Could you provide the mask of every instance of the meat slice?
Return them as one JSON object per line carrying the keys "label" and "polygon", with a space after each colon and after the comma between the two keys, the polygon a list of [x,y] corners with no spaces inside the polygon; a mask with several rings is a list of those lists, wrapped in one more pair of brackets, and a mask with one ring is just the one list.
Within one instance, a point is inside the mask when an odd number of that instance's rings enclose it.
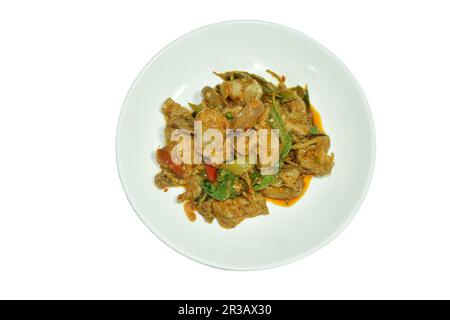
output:
{"label": "meat slice", "polygon": [[171,142],[171,136],[173,131],[177,129],[185,129],[188,133],[193,134],[194,130],[194,119],[190,111],[180,105],[169,98],[164,103],[162,110],[167,124],[165,130],[165,137],[167,142]]}
{"label": "meat slice", "polygon": [[199,212],[204,216],[207,221],[212,221],[212,217],[217,219],[218,223],[225,228],[233,228],[246,218],[254,217],[260,215],[268,214],[268,211],[264,197],[260,193],[256,193],[252,195],[249,194],[240,196],[233,199],[229,199],[224,201],[214,200],[216,199],[210,199],[202,203],[198,209]]}
{"label": "meat slice", "polygon": [[296,152],[297,159],[301,167],[307,174],[311,174],[315,176],[322,176],[326,175],[330,173],[334,165],[334,154],[328,155],[328,151],[330,146],[330,141],[329,136],[324,135],[309,138],[298,145],[299,148]]}

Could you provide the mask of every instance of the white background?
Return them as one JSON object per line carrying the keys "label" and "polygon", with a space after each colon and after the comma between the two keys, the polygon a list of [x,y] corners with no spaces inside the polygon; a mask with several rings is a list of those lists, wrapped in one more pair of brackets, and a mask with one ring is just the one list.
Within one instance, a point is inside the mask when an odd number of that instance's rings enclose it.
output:
{"label": "white background", "polygon": [[[0,298],[209,298],[288,299],[314,298],[450,298],[449,132],[450,128],[450,8],[446,1],[177,1],[2,1],[0,5],[0,192]],[[341,58],[360,82],[370,102],[377,131],[377,160],[372,186],[360,211],[346,230],[326,247],[301,261],[275,269],[253,272],[234,272],[218,270],[193,262],[165,246],[144,226],[128,204],[117,174],[115,158],[115,130],[122,102],[134,78],[151,57],[165,45],[185,33],[206,24],[233,19],[256,19],[280,23],[299,30],[319,41]]]}

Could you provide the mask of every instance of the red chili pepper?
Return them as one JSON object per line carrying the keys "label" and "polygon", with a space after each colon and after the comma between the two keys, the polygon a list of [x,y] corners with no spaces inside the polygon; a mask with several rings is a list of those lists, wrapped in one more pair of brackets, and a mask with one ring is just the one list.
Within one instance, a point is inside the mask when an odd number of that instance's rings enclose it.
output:
{"label": "red chili pepper", "polygon": [[182,166],[176,164],[172,161],[170,152],[165,148],[161,149],[158,149],[156,155],[159,163],[162,165],[167,167],[180,177],[184,177],[186,173]]}
{"label": "red chili pepper", "polygon": [[215,182],[217,179],[217,172],[218,172],[217,168],[214,167],[210,165],[206,164],[205,163],[205,168],[207,179],[212,182]]}

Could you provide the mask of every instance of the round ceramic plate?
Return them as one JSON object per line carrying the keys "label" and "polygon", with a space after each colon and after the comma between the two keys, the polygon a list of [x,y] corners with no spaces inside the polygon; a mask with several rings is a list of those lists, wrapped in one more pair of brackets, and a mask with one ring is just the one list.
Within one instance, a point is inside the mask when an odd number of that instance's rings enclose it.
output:
{"label": "round ceramic plate", "polygon": [[[360,206],[369,187],[375,160],[375,137],[373,121],[367,101],[357,81],[339,59],[317,42],[297,31],[277,24],[252,21],[235,21],[210,25],[186,34],[163,49],[146,65],[133,84],[125,100],[117,129],[117,160],[120,177],[129,202],[147,227],[166,244],[180,253],[196,261],[219,268],[239,270],[254,270],[282,265],[299,259],[322,247],[339,234],[352,219]],[[163,134],[165,123],[161,108],[163,101],[169,96],[184,106],[189,102],[200,102],[200,88],[219,83],[220,79],[214,75],[212,71],[244,70],[270,78],[265,72],[266,68],[287,76],[287,85],[308,84],[312,103],[321,114],[324,127],[331,140],[331,152],[335,153],[335,166],[331,175],[323,178],[314,178],[304,197],[291,207],[281,207],[268,203],[270,214],[245,220],[234,229],[223,229],[215,222],[211,224],[205,223],[200,215],[194,223],[188,220],[181,205],[175,201],[183,189],[173,188],[167,192],[157,189],[154,183],[154,176],[160,170],[155,158],[156,149],[164,145]]]}

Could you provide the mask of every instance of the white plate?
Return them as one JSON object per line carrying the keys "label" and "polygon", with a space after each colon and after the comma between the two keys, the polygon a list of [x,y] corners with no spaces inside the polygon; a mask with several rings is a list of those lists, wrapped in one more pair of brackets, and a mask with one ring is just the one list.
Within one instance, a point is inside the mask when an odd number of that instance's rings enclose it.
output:
{"label": "white plate", "polygon": [[[375,160],[375,137],[373,121],[367,101],[358,83],[342,62],[328,50],[302,33],[277,24],[252,21],[233,21],[211,25],[198,29],[178,39],[159,52],[144,68],[131,87],[124,103],[117,130],[117,161],[121,180],[130,203],[144,223],[165,243],[180,253],[196,261],[219,268],[241,270],[254,270],[282,265],[299,259],[322,247],[339,234],[351,220],[360,206],[369,187]],[[209,224],[204,222],[200,215],[194,224],[186,218],[182,205],[176,203],[176,196],[183,191],[179,188],[172,188],[167,194],[154,186],[154,176],[160,169],[155,160],[155,150],[163,144],[163,129],[165,124],[161,109],[162,102],[169,96],[183,105],[200,101],[200,91],[203,86],[219,83],[220,79],[213,75],[212,71],[244,70],[267,77],[265,70],[269,68],[286,76],[288,85],[308,83],[312,103],[321,113],[325,130],[331,137],[331,152],[335,152],[335,166],[331,175],[324,178],[314,178],[304,197],[292,207],[286,208],[268,204],[270,215],[245,220],[234,229],[228,230],[219,227],[217,223]]]}

